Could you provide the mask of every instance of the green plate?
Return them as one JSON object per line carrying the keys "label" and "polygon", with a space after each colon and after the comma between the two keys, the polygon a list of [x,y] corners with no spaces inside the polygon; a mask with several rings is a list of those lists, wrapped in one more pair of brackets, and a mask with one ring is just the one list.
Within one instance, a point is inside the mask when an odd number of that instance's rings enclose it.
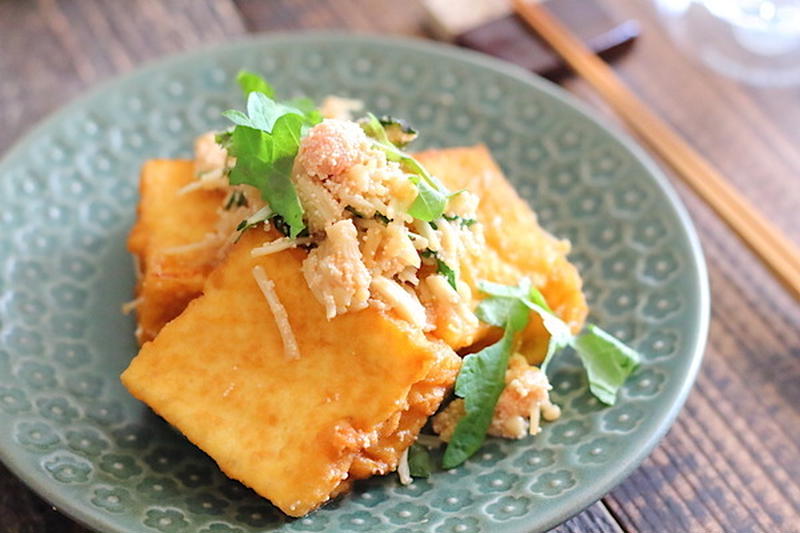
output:
{"label": "green plate", "polygon": [[[258,531],[525,532],[546,530],[591,504],[623,479],[651,450],[680,410],[700,363],[707,332],[709,301],[706,272],[698,240],[683,207],[659,171],[630,141],[591,118],[591,113],[558,88],[509,65],[454,48],[417,41],[314,33],[261,37],[169,58],[105,85],[50,118],[13,149],[0,164],[0,428],[0,458],[16,474],[60,510],[91,527],[106,532],[165,532],[242,533]],[[138,169],[146,158],[189,156],[194,135],[221,125],[220,112],[241,102],[233,77],[243,67],[262,72],[285,96],[338,94],[363,99],[372,111],[406,117],[423,132],[418,147],[487,144],[519,191],[535,207],[544,226],[575,244],[572,257],[584,276],[594,320],[644,352],[644,364],[625,386],[615,407],[603,408],[588,394],[583,372],[572,354],[561,358],[550,374],[564,415],[536,437],[513,442],[492,439],[464,466],[401,487],[394,475],[358,483],[355,490],[304,519],[288,519],[239,483],[228,480],[206,456],[125,392],[117,377],[136,352],[133,318],[120,315],[120,305],[132,296],[134,273],[124,242],[135,215]]]}

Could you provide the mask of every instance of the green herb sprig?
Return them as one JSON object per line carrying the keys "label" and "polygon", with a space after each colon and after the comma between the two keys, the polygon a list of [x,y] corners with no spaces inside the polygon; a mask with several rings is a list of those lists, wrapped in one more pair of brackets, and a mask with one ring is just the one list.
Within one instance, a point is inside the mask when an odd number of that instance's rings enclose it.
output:
{"label": "green herb sprig", "polygon": [[575,348],[586,370],[591,393],[606,405],[614,405],[619,388],[639,365],[640,357],[638,353],[595,325],[589,325],[584,333],[574,337],[568,325],[555,315],[540,292],[525,282],[517,286],[508,286],[481,281],[479,288],[490,296],[479,304],[476,314],[482,322],[504,328],[504,335],[498,342],[464,358],[461,370],[456,380],[455,393],[465,401],[465,415],[457,424],[444,455],[443,467],[451,468],[461,464],[479,449],[485,439],[498,399],[505,386],[505,373],[511,353],[515,336],[527,326],[532,311],[539,315],[550,336],[547,353],[539,369],[545,372],[555,353],[568,346]]}
{"label": "green herb sprig", "polygon": [[247,184],[257,188],[274,213],[281,216],[290,227],[290,237],[295,238],[306,228],[303,219],[304,212],[291,179],[291,170],[300,145],[300,138],[305,130],[321,121],[321,116],[307,100],[298,100],[282,103],[274,100],[275,91],[263,78],[251,72],[241,71],[236,78],[246,99],[246,113],[238,110],[228,110],[222,114],[236,125],[229,134],[221,134],[218,139],[237,160],[229,175],[229,181],[232,185]]}
{"label": "green herb sprig", "polygon": [[458,422],[443,456],[443,468],[452,468],[462,463],[474,454],[483,443],[492,420],[495,406],[505,386],[505,374],[516,334],[525,328],[529,319],[529,308],[518,299],[509,299],[508,305],[498,306],[494,309],[493,319],[503,324],[504,334],[498,342],[465,357],[455,385],[455,394],[465,400],[465,414]]}

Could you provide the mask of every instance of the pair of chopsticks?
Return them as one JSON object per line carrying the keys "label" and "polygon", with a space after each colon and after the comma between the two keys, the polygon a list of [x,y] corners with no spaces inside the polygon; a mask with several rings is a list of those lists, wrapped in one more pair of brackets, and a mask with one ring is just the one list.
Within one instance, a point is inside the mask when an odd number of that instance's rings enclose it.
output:
{"label": "pair of chopsticks", "polygon": [[608,66],[540,5],[526,0],[512,0],[513,7],[519,16],[570,65],[575,72],[585,79],[641,139],[685,181],[752,250],[796,298],[800,299],[800,250],[755,209],[743,196],[727,183],[721,174],[630,91]]}

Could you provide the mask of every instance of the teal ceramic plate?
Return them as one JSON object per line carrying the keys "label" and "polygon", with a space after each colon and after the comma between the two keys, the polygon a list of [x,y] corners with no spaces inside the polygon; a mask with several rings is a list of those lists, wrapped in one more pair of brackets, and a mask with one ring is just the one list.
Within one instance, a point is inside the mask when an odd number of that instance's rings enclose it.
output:
{"label": "teal ceramic plate", "polygon": [[[11,470],[63,512],[102,532],[235,533],[266,531],[541,532],[578,512],[619,483],[653,448],[681,407],[701,360],[708,323],[708,286],[699,243],[683,207],[654,164],[626,139],[602,125],[563,91],[514,67],[453,48],[416,41],[308,33],[257,38],[171,58],[104,85],[39,126],[0,162],[0,428],[0,457]],[[189,156],[194,135],[223,124],[219,112],[240,102],[234,76],[242,66],[264,73],[285,96],[338,94],[363,99],[372,111],[406,117],[423,132],[418,147],[465,145],[485,141],[521,194],[534,206],[547,229],[574,242],[572,257],[584,275],[594,320],[644,352],[644,364],[626,385],[616,406],[603,409],[588,393],[582,370],[572,356],[563,357],[551,373],[563,416],[536,437],[513,442],[491,439],[468,464],[403,488],[392,475],[358,484],[355,491],[303,519],[289,520],[252,492],[222,475],[210,460],[124,391],[117,378],[136,351],[133,318],[120,315],[120,305],[131,297],[134,274],[124,241],[134,219],[139,165],[147,158]]]}

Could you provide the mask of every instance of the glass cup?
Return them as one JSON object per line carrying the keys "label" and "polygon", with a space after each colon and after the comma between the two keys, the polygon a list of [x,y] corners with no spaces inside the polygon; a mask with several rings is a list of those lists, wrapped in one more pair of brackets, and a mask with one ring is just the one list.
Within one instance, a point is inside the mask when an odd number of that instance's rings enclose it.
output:
{"label": "glass cup", "polygon": [[653,0],[660,16],[673,40],[688,54],[699,59],[717,71],[750,84],[761,86],[788,86],[800,84],[800,0]]}

